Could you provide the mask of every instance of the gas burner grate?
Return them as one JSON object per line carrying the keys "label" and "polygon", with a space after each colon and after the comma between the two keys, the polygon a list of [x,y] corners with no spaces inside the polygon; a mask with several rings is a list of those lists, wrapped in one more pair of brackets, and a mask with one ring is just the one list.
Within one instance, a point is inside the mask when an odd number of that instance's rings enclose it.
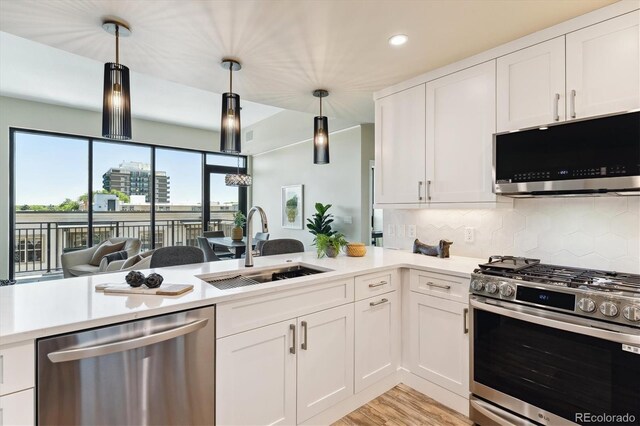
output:
{"label": "gas burner grate", "polygon": [[511,269],[496,268],[489,264],[482,265],[475,272],[487,275],[503,277],[512,279],[545,284],[599,291],[624,292],[640,295],[640,275],[607,271],[595,270],[534,263],[517,270]]}

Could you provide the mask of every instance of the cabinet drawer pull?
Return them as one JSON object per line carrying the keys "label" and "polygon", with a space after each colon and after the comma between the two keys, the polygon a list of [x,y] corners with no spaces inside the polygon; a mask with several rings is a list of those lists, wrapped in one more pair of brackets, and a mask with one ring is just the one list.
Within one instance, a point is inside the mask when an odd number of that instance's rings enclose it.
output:
{"label": "cabinet drawer pull", "polygon": [[422,181],[418,181],[418,200],[422,201],[423,200],[422,193],[422,187],[423,183]]}
{"label": "cabinet drawer pull", "polygon": [[296,352],[296,345],[297,347],[296,339],[297,341],[296,334],[296,325],[292,324],[291,323],[289,327],[292,332],[292,338],[293,340],[292,345],[289,350],[291,354],[295,354]]}
{"label": "cabinet drawer pull", "polygon": [[575,101],[576,95],[576,90],[571,90],[570,95],[571,93],[570,100],[570,112],[571,118],[576,118],[576,105]]}
{"label": "cabinet drawer pull", "polygon": [[308,329],[306,321],[302,321],[301,324],[301,325],[303,329],[303,341],[301,345],[301,349],[304,350],[308,350],[308,340],[307,329]]}
{"label": "cabinet drawer pull", "polygon": [[430,191],[431,185],[431,180],[427,180],[427,200],[431,201],[431,189]]}
{"label": "cabinet drawer pull", "polygon": [[388,299],[384,298],[377,302],[370,302],[370,306],[372,307],[375,306],[388,302]]}
{"label": "cabinet drawer pull", "polygon": [[554,96],[554,119],[555,121],[559,121],[560,117],[559,116],[559,106],[560,94],[558,93],[557,92]]}
{"label": "cabinet drawer pull", "polygon": [[440,288],[448,290],[452,287],[449,285],[447,285],[437,284],[429,281],[429,282],[426,283],[427,286]]}
{"label": "cabinet drawer pull", "polygon": [[463,313],[463,332],[464,334],[468,334],[469,330],[468,325],[468,314],[469,310],[468,308],[464,308]]}
{"label": "cabinet drawer pull", "polygon": [[367,286],[369,286],[369,288],[373,288],[385,285],[387,284],[387,281],[384,281],[384,280],[377,283],[371,283]]}

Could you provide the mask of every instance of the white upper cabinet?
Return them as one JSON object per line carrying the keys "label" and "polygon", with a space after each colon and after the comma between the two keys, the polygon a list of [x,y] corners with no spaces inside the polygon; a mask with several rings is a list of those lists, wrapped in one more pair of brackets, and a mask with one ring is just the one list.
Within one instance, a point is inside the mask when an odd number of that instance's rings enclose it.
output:
{"label": "white upper cabinet", "polygon": [[571,33],[566,35],[567,107],[568,119],[580,118],[630,110],[640,108],[640,11],[635,11]]}
{"label": "white upper cabinet", "polygon": [[425,85],[422,84],[380,99],[376,102],[375,151],[375,203],[391,204],[396,203],[420,203],[424,200],[425,161]]}
{"label": "white upper cabinet", "polygon": [[565,37],[562,36],[515,52],[497,59],[497,128],[498,132],[521,129],[565,120]]}
{"label": "white upper cabinet", "polygon": [[491,202],[496,200],[492,190],[492,140],[495,129],[495,61],[490,61],[426,83],[427,104],[426,109],[426,152],[427,172],[426,197],[428,203]]}

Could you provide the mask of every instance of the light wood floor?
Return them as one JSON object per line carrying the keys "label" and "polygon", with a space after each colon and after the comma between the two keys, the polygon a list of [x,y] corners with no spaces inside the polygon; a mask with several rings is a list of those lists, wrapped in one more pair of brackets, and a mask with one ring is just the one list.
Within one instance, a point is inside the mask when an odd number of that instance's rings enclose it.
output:
{"label": "light wood floor", "polygon": [[337,421],[333,426],[375,425],[392,426],[426,425],[433,426],[466,426],[474,424],[468,418],[446,407],[432,399],[403,384],[401,384]]}

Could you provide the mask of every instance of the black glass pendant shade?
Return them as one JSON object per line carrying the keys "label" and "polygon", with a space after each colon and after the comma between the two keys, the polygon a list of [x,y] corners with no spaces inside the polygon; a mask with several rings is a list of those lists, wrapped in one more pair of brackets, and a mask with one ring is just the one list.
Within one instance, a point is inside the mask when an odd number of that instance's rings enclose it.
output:
{"label": "black glass pendant shade", "polygon": [[314,145],[314,164],[327,164],[330,162],[329,151],[329,140],[328,119],[324,116],[316,116],[314,119],[314,137],[313,141]]}
{"label": "black glass pendant shade", "polygon": [[234,93],[224,93],[222,96],[222,111],[220,137],[220,151],[228,153],[241,153],[241,138],[240,131],[241,127],[240,116],[240,96]]}
{"label": "black glass pendant shade", "polygon": [[131,124],[130,85],[129,68],[118,63],[105,63],[104,71],[103,106],[102,129],[102,134],[105,138],[121,140],[128,140],[132,138]]}

